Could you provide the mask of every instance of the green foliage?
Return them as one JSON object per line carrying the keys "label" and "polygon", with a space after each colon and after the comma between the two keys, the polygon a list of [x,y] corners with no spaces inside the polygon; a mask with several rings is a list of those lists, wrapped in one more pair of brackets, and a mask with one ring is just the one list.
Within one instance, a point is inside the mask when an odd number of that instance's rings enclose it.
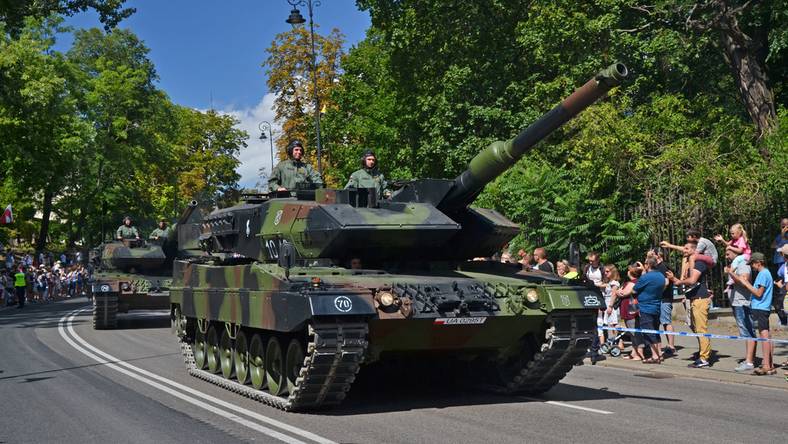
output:
{"label": "green foliage", "polygon": [[[768,49],[759,60],[765,63],[779,116],[777,132],[761,140],[742,103],[737,82],[720,47],[720,33],[709,8],[692,16],[697,28],[684,27],[694,1],[666,0],[647,6],[628,0],[594,0],[586,3],[567,0],[448,0],[358,0],[358,5],[370,12],[373,25],[366,38],[343,57],[343,74],[332,97],[338,108],[325,117],[330,145],[355,167],[354,156],[367,146],[377,148],[381,167],[388,177],[454,177],[466,168],[467,162],[491,141],[511,138],[603,67],[618,59],[626,63],[632,75],[625,85],[550,136],[507,173],[488,186],[476,204],[497,208],[524,228],[514,243],[521,246],[546,245],[553,258],[563,256],[570,241],[581,242],[588,249],[600,249],[610,261],[620,262],[639,257],[648,243],[659,241],[656,224],[672,224],[677,232],[683,232],[685,218],[665,221],[638,219],[636,210],[645,203],[668,208],[681,195],[691,207],[670,209],[692,217],[688,223],[713,230],[738,221],[766,229],[764,221],[776,219],[788,194],[785,126],[785,26],[785,1],[752,3],[730,0],[731,7],[748,6],[735,16],[753,45]],[[761,153],[772,153],[769,161]]]}
{"label": "green foliage", "polygon": [[0,0],[0,21],[7,24],[12,34],[16,35],[23,29],[26,18],[42,19],[57,14],[70,15],[92,9],[99,13],[99,18],[107,30],[113,28],[122,20],[128,17],[135,12],[135,8],[123,8],[124,0]]}
{"label": "green foliage", "polygon": [[33,213],[41,211],[45,220],[59,221],[51,231],[45,222],[37,228],[37,239],[45,239],[49,235],[70,245],[79,240],[93,244],[115,228],[124,215],[132,215],[142,228],[153,227],[159,217],[173,218],[193,198],[214,206],[237,188],[238,151],[245,145],[246,133],[234,127],[238,123],[233,117],[210,112],[205,113],[175,105],[156,86],[156,73],[145,46],[130,30],[116,30],[109,34],[96,29],[76,31],[73,47],[64,55],[52,50],[53,36],[60,20],[27,19],[27,24],[16,37],[0,31],[0,160],[6,179],[2,195],[4,205],[11,202],[18,211],[15,226],[0,229],[0,236],[32,239]]}
{"label": "green foliage", "polygon": [[522,232],[509,247],[515,251],[521,247],[529,251],[536,247],[544,247],[551,258],[566,258],[570,242],[576,242],[587,251],[593,250],[602,252],[603,260],[623,264],[643,251],[648,244],[648,235],[643,229],[643,222],[637,219],[623,221],[617,207],[619,200],[617,195],[596,197],[591,187],[578,186],[581,178],[566,169],[557,169],[541,160],[527,160],[519,163],[487,187],[477,201],[479,205],[497,209],[522,226]]}

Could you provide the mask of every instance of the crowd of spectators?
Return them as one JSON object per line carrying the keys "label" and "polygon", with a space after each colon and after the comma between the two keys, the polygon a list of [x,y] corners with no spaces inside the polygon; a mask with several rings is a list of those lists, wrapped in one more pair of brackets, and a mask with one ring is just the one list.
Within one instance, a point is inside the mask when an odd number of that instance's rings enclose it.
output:
{"label": "crowd of spectators", "polygon": [[[770,316],[773,311],[777,313],[779,324],[788,325],[784,304],[788,281],[785,262],[788,258],[788,217],[780,220],[780,230],[771,245],[773,253],[770,264],[766,255],[752,250],[747,232],[741,224],[731,225],[728,238],[719,233],[708,239],[699,230],[689,229],[683,243],[676,245],[666,240],[629,264],[623,280],[616,264],[603,264],[599,252],[588,252],[584,265],[564,259],[551,263],[544,248],[535,248],[532,255],[520,249],[516,256],[508,252],[501,255],[502,262],[517,262],[528,272],[555,274],[565,279],[580,280],[596,287],[604,297],[606,307],[598,314],[599,338],[590,351],[592,362],[606,358],[599,353],[599,345],[607,341],[610,346],[625,350],[624,340],[608,339],[623,336],[603,327],[618,327],[673,332],[673,304],[684,304],[687,323],[694,333],[708,333],[708,322],[713,296],[709,283],[710,270],[720,264],[727,278],[722,296],[728,300],[741,337],[770,339]],[[663,343],[660,334],[648,333],[628,334],[631,343],[630,352],[620,354],[624,359],[637,360],[647,364],[657,364],[677,355],[673,334],[667,334]],[[751,372],[755,375],[767,375],[776,373],[771,342],[746,341],[744,358],[734,370],[738,372]],[[697,358],[689,366],[696,369],[711,366],[712,351],[710,338],[698,337]],[[670,250],[682,254],[679,270],[672,270],[668,264]],[[762,350],[761,367],[756,367],[755,356],[758,342]],[[779,365],[788,367],[788,361]],[[724,255],[720,261],[720,250]]]}
{"label": "crowd of spectators", "polygon": [[58,256],[43,252],[36,256],[29,254],[17,254],[11,249],[3,252],[2,270],[0,268],[0,283],[2,283],[2,301],[5,306],[15,305],[19,308],[23,308],[26,302],[35,303],[48,303],[56,299],[76,297],[85,294],[91,271],[83,265],[81,252],[69,257],[64,252]]}

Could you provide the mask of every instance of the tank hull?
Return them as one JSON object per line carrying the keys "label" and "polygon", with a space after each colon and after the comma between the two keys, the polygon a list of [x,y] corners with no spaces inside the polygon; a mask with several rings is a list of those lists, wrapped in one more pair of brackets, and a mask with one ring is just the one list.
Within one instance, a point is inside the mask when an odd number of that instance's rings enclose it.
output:
{"label": "tank hull", "polygon": [[[184,356],[192,374],[286,410],[310,410],[341,402],[360,368],[369,363],[391,359],[421,359],[425,354],[460,360],[478,368],[472,373],[486,375],[472,383],[504,393],[539,393],[552,387],[583,357],[596,332],[596,315],[602,301],[596,289],[552,283],[534,283],[506,269],[497,273],[455,270],[426,274],[395,274],[380,270],[349,270],[337,267],[292,269],[288,280],[282,267],[262,263],[222,266],[176,261],[170,298],[173,327],[181,339]],[[258,354],[264,368],[266,360],[277,360],[266,353],[279,349],[281,367],[263,373],[293,375],[272,384],[274,391],[248,381],[245,368]],[[252,337],[266,343],[261,351],[249,352]],[[396,302],[387,306],[380,300],[383,293],[390,294]],[[538,301],[528,302],[524,296],[529,290],[538,293]],[[241,365],[241,380],[232,368]],[[284,351],[299,346],[301,353]],[[283,385],[289,385],[289,390],[276,391]],[[329,351],[319,352],[329,342]],[[324,397],[314,395],[324,389]],[[239,347],[245,356],[237,357]],[[315,362],[325,359],[322,367]]]}
{"label": "tank hull", "polygon": [[95,329],[114,329],[117,325],[117,313],[126,313],[133,310],[164,310],[170,308],[169,295],[169,286],[172,280],[170,276],[147,275],[117,272],[99,272],[94,274],[91,289],[91,297],[93,304],[93,320]]}

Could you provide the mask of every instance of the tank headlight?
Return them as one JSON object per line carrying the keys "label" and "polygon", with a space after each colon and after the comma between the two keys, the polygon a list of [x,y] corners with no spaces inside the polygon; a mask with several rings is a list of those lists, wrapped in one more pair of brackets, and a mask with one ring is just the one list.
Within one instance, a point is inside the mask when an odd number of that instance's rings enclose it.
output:
{"label": "tank headlight", "polygon": [[535,303],[539,301],[539,296],[536,290],[532,289],[529,289],[526,294],[526,298],[529,303]]}
{"label": "tank headlight", "polygon": [[131,287],[129,283],[124,282],[124,283],[121,284],[121,290],[124,291],[129,291]]}
{"label": "tank headlight", "polygon": [[379,296],[379,301],[382,306],[387,307],[391,306],[394,302],[394,297],[391,293],[387,292],[382,292]]}

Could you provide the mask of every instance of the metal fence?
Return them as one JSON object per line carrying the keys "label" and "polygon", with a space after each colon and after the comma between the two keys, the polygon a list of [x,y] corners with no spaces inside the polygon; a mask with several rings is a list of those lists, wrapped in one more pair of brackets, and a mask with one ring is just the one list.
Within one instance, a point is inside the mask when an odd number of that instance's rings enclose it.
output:
{"label": "metal fence", "polygon": [[[767,210],[749,214],[738,214],[726,208],[714,208],[683,195],[658,197],[648,194],[642,204],[627,211],[626,218],[638,217],[644,221],[648,230],[652,244],[656,247],[663,239],[675,244],[683,244],[687,228],[699,229],[703,236],[713,241],[714,234],[722,234],[727,240],[730,224],[741,223],[747,232],[752,251],[760,251],[766,255],[767,261],[771,261],[773,252],[771,244],[779,229],[779,221],[781,217],[788,217],[788,203],[780,202],[766,206]],[[724,250],[719,243],[715,242],[718,249],[720,260],[708,276],[708,284],[714,295],[714,305],[726,307],[730,305],[722,291],[728,278],[724,272],[725,261]],[[673,251],[669,258],[669,263],[674,270],[681,270],[681,255]]]}

